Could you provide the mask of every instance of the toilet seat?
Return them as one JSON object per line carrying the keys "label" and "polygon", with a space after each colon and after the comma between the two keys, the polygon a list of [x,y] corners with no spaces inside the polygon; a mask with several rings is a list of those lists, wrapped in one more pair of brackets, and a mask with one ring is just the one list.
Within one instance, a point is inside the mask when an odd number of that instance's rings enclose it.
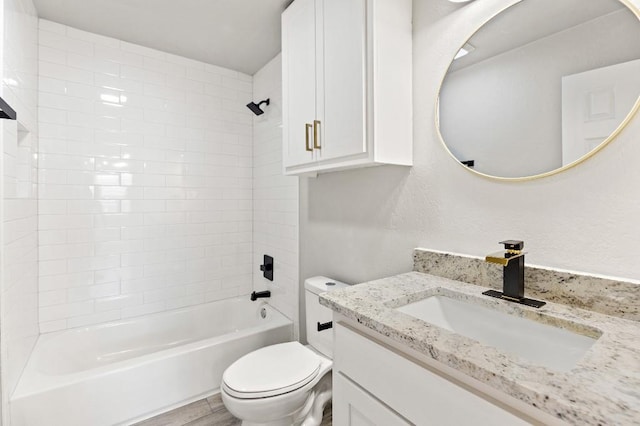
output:
{"label": "toilet seat", "polygon": [[242,357],[232,364],[224,373],[222,383],[225,392],[236,398],[245,399],[267,398],[288,393],[303,387],[312,381],[318,376],[321,365],[321,359],[316,353],[297,342],[290,342],[270,346],[257,350]]}

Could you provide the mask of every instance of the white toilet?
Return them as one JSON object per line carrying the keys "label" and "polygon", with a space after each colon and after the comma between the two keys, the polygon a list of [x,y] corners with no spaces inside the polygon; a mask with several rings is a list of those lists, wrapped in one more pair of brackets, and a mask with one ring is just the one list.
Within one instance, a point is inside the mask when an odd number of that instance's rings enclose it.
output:
{"label": "white toilet", "polygon": [[320,276],[305,280],[306,324],[308,347],[296,342],[272,345],[259,349],[240,358],[224,371],[221,387],[221,396],[226,407],[233,415],[242,420],[244,426],[288,426],[293,425],[316,426],[321,423],[323,409],[332,396],[331,377],[333,350],[333,332],[329,325],[332,319],[332,311],[319,304],[319,294],[324,292],[346,287],[346,284]]}

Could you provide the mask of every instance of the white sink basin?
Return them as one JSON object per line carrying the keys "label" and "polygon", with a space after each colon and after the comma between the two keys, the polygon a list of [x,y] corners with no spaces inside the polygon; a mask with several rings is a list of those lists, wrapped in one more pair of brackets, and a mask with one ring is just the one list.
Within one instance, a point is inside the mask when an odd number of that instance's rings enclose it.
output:
{"label": "white sink basin", "polygon": [[595,342],[595,339],[563,329],[496,311],[483,306],[457,300],[446,296],[437,295],[396,308],[396,310],[442,328],[515,355],[532,363],[562,372],[571,370]]}

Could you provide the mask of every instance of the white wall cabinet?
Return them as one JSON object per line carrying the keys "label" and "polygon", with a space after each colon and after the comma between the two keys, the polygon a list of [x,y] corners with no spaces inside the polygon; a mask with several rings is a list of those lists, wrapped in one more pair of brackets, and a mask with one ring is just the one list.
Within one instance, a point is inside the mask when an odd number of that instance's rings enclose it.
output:
{"label": "white wall cabinet", "polygon": [[406,424],[450,426],[464,425],[509,426],[535,424],[555,424],[535,421],[523,414],[508,409],[506,403],[501,406],[494,400],[467,388],[437,371],[430,370],[423,365],[339,322],[334,318],[335,346],[334,353],[334,382],[333,413],[337,425],[377,425],[381,426]]}
{"label": "white wall cabinet", "polygon": [[283,160],[285,174],[297,175],[381,164],[412,165],[412,142],[411,20],[412,0],[295,0],[282,15],[283,83]]}

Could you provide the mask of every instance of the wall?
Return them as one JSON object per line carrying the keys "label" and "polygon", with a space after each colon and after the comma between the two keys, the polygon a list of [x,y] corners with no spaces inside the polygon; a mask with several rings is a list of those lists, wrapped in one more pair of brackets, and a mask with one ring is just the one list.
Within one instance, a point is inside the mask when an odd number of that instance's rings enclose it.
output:
{"label": "wall", "polygon": [[[454,155],[461,160],[475,159],[475,170],[495,176],[512,177],[528,176],[543,173],[562,166],[562,77],[640,58],[640,45],[637,41],[640,30],[637,19],[627,8],[601,17],[458,70],[447,75],[440,96],[440,120],[443,138]],[[492,22],[482,29],[488,34],[492,33]],[[502,17],[516,11],[518,5],[500,15]],[[630,108],[620,118],[621,122]],[[511,20],[515,28],[518,22]]]}
{"label": "wall", "polygon": [[40,20],[40,179],[39,210],[40,266],[40,330],[47,332],[162,311],[250,293],[252,283],[252,117],[245,105],[252,97],[252,78],[244,74]]}
{"label": "wall", "polygon": [[2,186],[0,232],[1,245],[0,284],[0,324],[2,395],[4,424],[8,424],[7,402],[25,365],[38,334],[37,257],[37,189],[36,156],[38,141],[37,110],[37,72],[38,36],[36,10],[31,0],[3,0],[1,8],[3,29],[1,70],[2,74],[1,95],[17,113],[18,121],[0,120]]}
{"label": "wall", "polygon": [[450,157],[441,145],[435,126],[435,102],[439,84],[459,46],[485,21],[503,7],[512,4],[513,0],[489,0],[470,3],[461,7],[445,2],[414,1],[414,166],[410,168],[388,166],[321,175],[316,179],[301,179],[300,237],[301,241],[301,279],[320,274],[355,283],[412,270],[412,248],[421,247],[477,256],[483,256],[500,248],[497,242],[511,237],[525,240],[529,264],[638,280],[640,276],[640,247],[637,242],[640,231],[640,170],[635,161],[640,155],[640,116],[636,116],[615,141],[597,155],[579,166],[557,175],[529,182],[513,183],[485,179],[473,174]]}
{"label": "wall", "polygon": [[[264,114],[254,118],[254,153],[253,198],[254,212],[253,219],[254,289],[258,291],[269,289],[272,293],[271,304],[294,321],[294,333],[298,336],[298,192],[298,177],[283,177],[282,154],[282,56],[278,55],[253,76],[253,98],[256,102],[269,98],[270,106],[263,106]],[[266,280],[258,269],[258,265],[262,264],[264,253],[274,257],[275,268],[273,282]]]}

